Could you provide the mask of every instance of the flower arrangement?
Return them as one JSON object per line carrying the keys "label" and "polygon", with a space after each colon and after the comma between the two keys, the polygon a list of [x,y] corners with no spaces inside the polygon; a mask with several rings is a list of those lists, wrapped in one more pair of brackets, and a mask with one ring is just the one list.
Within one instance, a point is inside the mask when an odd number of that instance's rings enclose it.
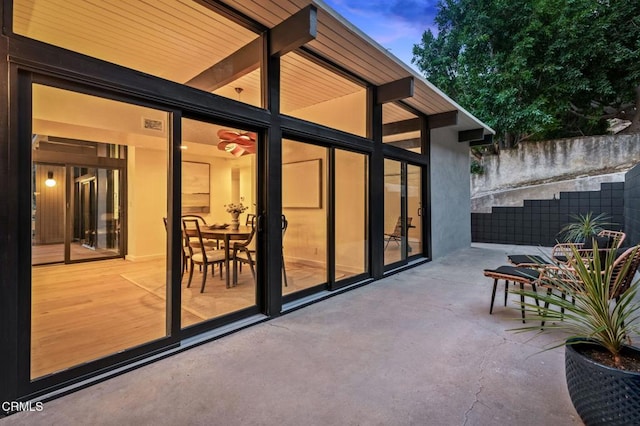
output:
{"label": "flower arrangement", "polygon": [[229,203],[231,204],[223,205],[226,207],[226,211],[229,213],[235,213],[239,214],[242,213],[248,209],[248,207],[243,205],[242,203],[237,204],[233,203]]}

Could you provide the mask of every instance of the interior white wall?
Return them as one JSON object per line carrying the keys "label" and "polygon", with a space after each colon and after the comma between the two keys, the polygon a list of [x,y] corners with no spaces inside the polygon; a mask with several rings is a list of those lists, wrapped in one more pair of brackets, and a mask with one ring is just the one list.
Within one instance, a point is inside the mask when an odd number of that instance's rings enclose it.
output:
{"label": "interior white wall", "polygon": [[166,231],[161,217],[167,217],[167,173],[166,168],[167,160],[166,151],[154,150],[136,147],[129,147],[128,153],[127,188],[128,252],[126,257],[135,260],[164,256],[166,255]]}
{"label": "interior white wall", "polygon": [[[327,172],[326,168],[327,162],[326,156],[327,150],[318,146],[283,140],[283,163],[289,163],[322,158],[322,208],[283,208],[282,210],[288,221],[288,227],[283,244],[285,248],[285,256],[287,260],[311,264],[321,265],[326,264],[327,254],[327,236],[326,232],[327,220],[326,205],[327,201],[326,180]],[[302,175],[300,179],[306,179]]]}
{"label": "interior white wall", "polygon": [[468,143],[459,143],[457,131],[446,127],[431,131],[431,167],[430,171],[431,199],[430,205],[431,215],[432,259],[442,257],[455,250],[469,246],[471,242],[469,148]]}

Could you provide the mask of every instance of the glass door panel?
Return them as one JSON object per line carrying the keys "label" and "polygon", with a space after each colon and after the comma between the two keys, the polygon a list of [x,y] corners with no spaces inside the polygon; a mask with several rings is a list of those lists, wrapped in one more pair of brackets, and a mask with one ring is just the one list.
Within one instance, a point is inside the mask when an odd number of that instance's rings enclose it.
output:
{"label": "glass door panel", "polygon": [[121,239],[120,231],[121,221],[120,192],[121,184],[120,179],[121,171],[112,169],[79,167],[71,167],[73,182],[71,217],[70,260],[75,260],[119,256]]}
{"label": "glass door panel", "polygon": [[385,159],[384,216],[385,220],[384,247],[384,265],[392,268],[406,263],[408,258],[413,256],[417,257],[423,255],[423,232],[422,183],[422,171],[421,167],[394,160]]}
{"label": "glass door panel", "polygon": [[283,139],[282,170],[282,211],[289,225],[283,238],[283,255],[287,280],[283,282],[283,294],[286,295],[327,283],[327,168],[328,148]]}
{"label": "glass door panel", "polygon": [[[166,130],[169,117],[168,112],[37,84],[32,85],[33,228],[31,296],[30,377],[35,379],[131,349],[168,336],[167,301],[166,236],[162,218],[167,216],[167,157],[169,138]],[[63,245],[66,240],[66,262],[53,265],[35,265],[41,249],[50,243]],[[84,253],[100,253],[100,258],[87,263],[82,255],[73,254],[72,245]],[[159,127],[152,131],[140,125],[145,119],[154,121]],[[126,251],[126,258],[104,260],[106,254],[121,255]],[[51,171],[56,185],[45,185]],[[57,230],[54,238],[51,231],[54,223]]]}
{"label": "glass door panel", "polygon": [[367,215],[368,195],[367,155],[336,149],[335,154],[335,260],[335,280],[337,281],[367,272],[369,268],[368,263],[368,219]]}
{"label": "glass door panel", "polygon": [[384,166],[384,265],[390,265],[405,260],[407,248],[406,218],[403,206],[406,190],[402,172],[402,162],[386,159],[385,158]]}
{"label": "glass door panel", "polygon": [[423,251],[422,234],[422,213],[423,211],[421,203],[421,167],[408,164],[407,167],[407,207],[408,241],[407,251],[409,256],[416,255],[422,255]]}
{"label": "glass door panel", "polygon": [[[181,296],[181,324],[185,327],[257,305],[257,283],[260,255],[256,252],[257,226],[257,137],[255,133],[242,130],[225,128],[214,124],[190,119],[182,119],[182,222],[184,261]],[[217,136],[212,144],[212,134]]]}

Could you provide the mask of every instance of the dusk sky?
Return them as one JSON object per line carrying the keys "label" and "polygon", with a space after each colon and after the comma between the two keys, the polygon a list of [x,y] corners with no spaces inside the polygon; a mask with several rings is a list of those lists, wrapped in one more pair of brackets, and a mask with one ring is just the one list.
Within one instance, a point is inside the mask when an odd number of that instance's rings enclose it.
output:
{"label": "dusk sky", "polygon": [[435,34],[436,28],[433,21],[437,11],[438,0],[323,0],[333,9],[374,40],[408,65],[417,70],[415,66],[411,64],[413,44],[418,44],[424,31],[430,27]]}

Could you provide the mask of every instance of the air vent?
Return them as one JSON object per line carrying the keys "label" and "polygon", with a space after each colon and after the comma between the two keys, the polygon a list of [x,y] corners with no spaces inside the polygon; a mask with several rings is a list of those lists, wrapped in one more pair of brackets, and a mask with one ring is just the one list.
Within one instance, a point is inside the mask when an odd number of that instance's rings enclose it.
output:
{"label": "air vent", "polygon": [[143,128],[146,129],[158,131],[163,131],[164,125],[163,121],[146,118],[143,118]]}

